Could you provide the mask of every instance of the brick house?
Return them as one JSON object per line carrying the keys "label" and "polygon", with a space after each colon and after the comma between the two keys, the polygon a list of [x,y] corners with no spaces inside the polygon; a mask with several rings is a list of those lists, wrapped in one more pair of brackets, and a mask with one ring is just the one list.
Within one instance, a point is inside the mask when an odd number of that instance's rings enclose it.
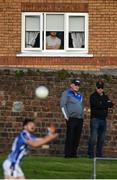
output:
{"label": "brick house", "polygon": [[[117,22],[116,24],[117,16],[117,1],[113,0],[44,0],[0,0],[0,67],[5,69],[10,68],[30,68],[58,70],[64,69],[69,70],[85,71],[92,72],[90,71],[116,70],[117,66]],[[44,75],[43,73],[37,78],[38,74],[29,77],[25,75],[19,80],[15,77],[14,79],[14,73],[9,74],[9,72],[1,72],[0,83],[1,81],[0,94],[0,98],[1,102],[0,109],[1,114],[0,131],[3,135],[1,144],[4,146],[6,151],[7,151],[13,137],[21,128],[21,120],[22,116],[36,116],[40,117],[40,121],[38,122],[43,134],[43,130],[48,123],[48,119],[56,119],[56,123],[58,121],[59,125],[64,131],[65,127],[64,123],[62,123],[63,118],[59,109],[59,97],[56,95],[57,103],[53,108],[54,101],[50,92],[49,103],[45,108],[45,102],[38,102],[34,97],[32,90],[37,86],[39,82],[48,84],[49,88],[55,87],[54,88],[53,92],[60,94],[63,89],[70,83],[62,78],[63,82],[57,79],[58,75],[54,74]],[[106,85],[111,89],[111,98],[115,100],[115,109],[110,113],[109,129],[111,126],[107,140],[109,142],[105,149],[106,155],[117,155],[117,146],[116,142],[117,138],[116,130],[117,118],[116,104],[117,99],[116,94],[117,83],[116,76],[107,77],[107,80],[105,76],[100,78],[105,79]],[[84,140],[83,141],[82,151],[86,154],[87,135],[89,132],[89,125],[88,98],[90,91],[94,90],[95,79],[99,79],[95,75],[89,76],[83,76],[79,75],[83,82],[83,88],[86,92],[86,121],[85,125],[86,129],[83,135]],[[52,49],[52,47],[48,48],[47,45],[47,38],[51,32],[56,32],[59,44],[59,48]],[[13,102],[19,100],[18,101],[22,100],[25,106],[25,112],[19,113],[13,113],[11,109]],[[49,150],[53,153],[56,149],[56,153],[61,152],[61,146],[59,146],[60,151],[57,150],[58,146],[55,144],[54,149]],[[42,112],[38,112],[38,108],[42,108]],[[86,84],[91,88],[87,91]],[[63,138],[59,139],[63,144]],[[44,116],[45,122],[41,121]],[[72,74],[68,79],[73,78]],[[15,90],[15,95],[11,92]],[[29,86],[31,82],[33,86]]]}
{"label": "brick house", "polygon": [[[59,0],[55,1],[55,0],[23,0],[0,0],[0,14],[1,12],[0,21],[0,65],[2,67],[29,67],[52,68],[63,69],[98,70],[104,68],[117,68],[117,62],[116,58],[117,54],[117,38],[116,23],[117,13],[116,9],[117,7],[117,2],[113,0],[97,0],[99,1],[91,0],[67,0],[63,1]],[[61,48],[58,50],[46,49],[46,37],[50,31],[57,31],[58,35],[61,39]],[[34,46],[34,40],[35,42],[38,34],[38,43]],[[78,41],[79,39],[80,44],[74,41],[76,35]],[[33,22],[33,28],[31,25]],[[31,32],[32,34],[32,40],[31,37]],[[29,44],[32,43],[33,45]]]}

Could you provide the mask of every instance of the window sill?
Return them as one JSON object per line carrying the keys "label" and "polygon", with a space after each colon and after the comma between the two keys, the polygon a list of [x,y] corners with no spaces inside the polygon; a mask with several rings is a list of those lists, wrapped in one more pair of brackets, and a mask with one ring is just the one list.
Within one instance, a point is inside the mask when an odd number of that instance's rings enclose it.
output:
{"label": "window sill", "polygon": [[22,53],[18,53],[17,52],[16,57],[93,57],[93,54],[91,54],[80,52],[81,53],[73,52],[66,52],[68,53],[62,52],[58,52],[54,53],[50,52],[43,52],[39,53],[35,52],[20,52]]}

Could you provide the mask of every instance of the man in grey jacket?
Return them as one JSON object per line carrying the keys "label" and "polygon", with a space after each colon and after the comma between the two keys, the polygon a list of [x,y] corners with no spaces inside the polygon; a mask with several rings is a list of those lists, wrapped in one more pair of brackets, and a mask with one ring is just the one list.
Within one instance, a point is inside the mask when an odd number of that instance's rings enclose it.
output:
{"label": "man in grey jacket", "polygon": [[83,125],[83,98],[80,92],[79,93],[80,81],[76,79],[74,79],[71,83],[70,88],[64,91],[62,94],[60,102],[60,106],[63,114],[66,121],[67,128],[66,133],[65,150],[65,156],[66,158],[73,157],[77,157],[77,147],[78,149],[81,134]]}

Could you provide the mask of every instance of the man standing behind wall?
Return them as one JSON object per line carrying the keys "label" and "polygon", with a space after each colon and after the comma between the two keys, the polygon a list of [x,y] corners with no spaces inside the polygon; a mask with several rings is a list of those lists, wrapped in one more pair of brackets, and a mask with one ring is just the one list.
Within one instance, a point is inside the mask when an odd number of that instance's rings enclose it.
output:
{"label": "man standing behind wall", "polygon": [[[102,150],[105,138],[106,126],[106,118],[108,114],[108,108],[109,108],[113,107],[113,103],[111,101],[108,97],[104,92],[104,83],[102,81],[98,81],[96,84],[96,90],[92,95],[91,93],[90,100],[91,115],[90,128],[90,137],[89,141],[88,154],[90,158],[97,157],[102,157]],[[94,150],[96,144],[96,152],[95,154]]]}
{"label": "man standing behind wall", "polygon": [[83,98],[80,92],[79,91],[80,85],[80,81],[76,79],[74,79],[71,83],[70,88],[66,90],[62,93],[60,104],[62,112],[66,121],[67,128],[66,133],[65,150],[65,158],[76,157],[77,157],[77,149],[79,145],[81,135],[83,124]]}

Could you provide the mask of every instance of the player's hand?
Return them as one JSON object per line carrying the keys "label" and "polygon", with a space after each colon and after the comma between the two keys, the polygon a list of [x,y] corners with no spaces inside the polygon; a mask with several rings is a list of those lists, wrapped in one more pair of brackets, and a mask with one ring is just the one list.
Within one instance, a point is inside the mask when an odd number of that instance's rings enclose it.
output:
{"label": "player's hand", "polygon": [[50,127],[47,128],[49,133],[53,134],[56,133],[56,126],[53,124],[51,124]]}

